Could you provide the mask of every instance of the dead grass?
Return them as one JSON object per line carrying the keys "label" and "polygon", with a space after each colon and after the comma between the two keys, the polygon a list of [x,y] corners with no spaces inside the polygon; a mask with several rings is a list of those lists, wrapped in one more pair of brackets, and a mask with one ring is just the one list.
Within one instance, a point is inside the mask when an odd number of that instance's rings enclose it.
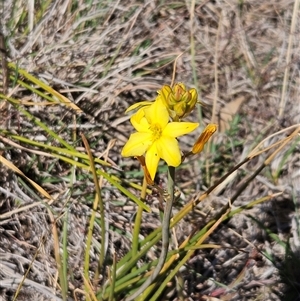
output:
{"label": "dead grass", "polygon": [[[200,159],[195,159],[178,171],[180,188],[184,194],[175,211],[194,194],[203,190],[221,176],[232,166],[242,160],[252,147],[267,136],[300,122],[300,38],[299,10],[295,30],[289,41],[294,1],[290,0],[270,1],[196,1],[195,8],[183,1],[172,2],[158,1],[66,1],[34,2],[34,14],[28,7],[29,1],[9,0],[1,3],[2,30],[6,39],[8,59],[47,83],[67,97],[85,112],[76,116],[76,128],[87,136],[95,156],[101,156],[110,141],[117,139],[109,154],[109,159],[128,175],[138,166],[135,161],[120,158],[120,149],[128,137],[130,129],[124,110],[134,102],[155,97],[155,91],[171,81],[174,59],[181,54],[177,61],[176,80],[199,89],[204,106],[192,118],[206,124],[214,118],[220,125],[220,130],[213,142],[211,152]],[[293,253],[299,252],[299,224],[300,150],[297,144],[288,157],[288,149],[282,151],[266,170],[254,179],[237,200],[233,206],[244,205],[263,196],[281,191],[282,195],[267,203],[234,217],[211,236],[210,241],[224,246],[221,250],[199,250],[181,273],[184,280],[184,299],[179,299],[175,290],[170,290],[163,300],[209,300],[209,294],[219,300],[300,300],[299,280],[284,257],[285,251],[283,246],[273,241],[248,215],[253,216],[284,241],[289,237]],[[17,178],[0,164],[0,300],[11,300],[26,270],[32,266],[17,300],[61,300],[57,282],[57,272],[54,258],[51,225],[45,203]],[[62,225],[61,220],[69,207],[68,265],[71,277],[69,282],[70,300],[75,289],[82,286],[81,273],[87,223],[90,214],[94,185],[80,170],[70,195],[65,193],[70,186],[69,167],[58,160],[35,156],[31,153],[8,145],[0,140],[0,151],[29,177],[45,188],[57,200],[49,207],[58,217],[58,228]],[[120,251],[119,257],[130,248],[130,235],[135,207],[106,183],[105,201],[109,203],[109,222],[111,226],[109,253],[114,248]],[[207,201],[196,208],[192,216],[177,228],[178,239],[182,240],[192,227],[198,227],[222,204],[232,197],[232,188],[237,186],[261,164],[263,157],[247,165]],[[73,112],[62,107],[44,107],[36,105],[30,109],[31,113],[71,142],[74,125]],[[41,130],[27,123],[25,118],[13,109],[0,103],[1,128],[16,132],[34,140],[46,141],[47,137]],[[8,93],[19,99],[37,102],[27,90],[11,82]],[[144,221],[141,235],[145,235],[159,223],[158,216],[153,214]],[[95,236],[91,267],[96,267],[97,240],[100,235],[98,226]],[[226,132],[232,115],[240,117],[236,126]],[[273,254],[277,267],[255,249]],[[291,281],[287,282],[277,270],[283,267]],[[30,209],[13,211],[33,203]],[[217,283],[221,283],[232,290],[221,289]],[[287,290],[296,292],[288,299]],[[186,139],[186,150],[193,143]],[[265,142],[265,148],[274,141],[270,139]],[[78,149],[84,149],[79,140],[76,145]],[[153,259],[158,254],[148,254],[148,259]],[[280,95],[284,84],[286,93]],[[277,139],[287,135],[284,131]],[[290,44],[290,60],[287,53]],[[281,106],[284,113],[279,117]]]}

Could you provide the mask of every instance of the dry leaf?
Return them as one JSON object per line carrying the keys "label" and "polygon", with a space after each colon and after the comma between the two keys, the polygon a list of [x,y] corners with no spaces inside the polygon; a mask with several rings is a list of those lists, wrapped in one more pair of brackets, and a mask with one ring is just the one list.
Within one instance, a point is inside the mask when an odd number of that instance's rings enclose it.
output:
{"label": "dry leaf", "polygon": [[246,98],[243,96],[241,96],[228,103],[222,108],[221,108],[220,112],[219,129],[221,133],[222,133],[229,129],[230,127],[230,122],[232,121],[233,117],[238,111],[241,105],[245,100]]}

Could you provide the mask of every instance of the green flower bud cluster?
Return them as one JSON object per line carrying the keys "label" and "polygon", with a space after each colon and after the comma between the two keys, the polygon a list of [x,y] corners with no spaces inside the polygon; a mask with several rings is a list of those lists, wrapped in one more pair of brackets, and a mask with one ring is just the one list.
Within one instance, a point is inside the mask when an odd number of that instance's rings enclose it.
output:
{"label": "green flower bud cluster", "polygon": [[182,83],[177,83],[172,88],[167,85],[163,86],[161,90],[158,91],[159,97],[167,108],[171,117],[173,121],[178,121],[183,118],[187,116],[192,111],[196,104],[198,100],[198,94],[195,88],[187,90],[185,85]]}

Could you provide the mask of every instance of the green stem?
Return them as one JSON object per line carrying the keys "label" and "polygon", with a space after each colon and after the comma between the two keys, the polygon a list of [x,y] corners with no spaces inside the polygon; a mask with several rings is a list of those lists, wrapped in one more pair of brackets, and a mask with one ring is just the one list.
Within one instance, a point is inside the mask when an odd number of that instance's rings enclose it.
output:
{"label": "green stem", "polygon": [[[132,257],[133,257],[137,254],[139,246],[139,240],[140,228],[142,219],[143,207],[139,206],[138,205],[138,209],[136,215],[134,226],[133,238],[132,245]],[[144,176],[143,183],[143,184],[141,192],[141,200],[145,200],[146,196],[147,182],[145,177]]]}
{"label": "green stem", "polygon": [[137,300],[145,300],[146,295],[150,292],[145,291],[154,281],[156,279],[164,265],[168,253],[169,243],[169,235],[170,221],[172,213],[172,207],[174,199],[175,181],[174,182],[175,176],[175,168],[170,166],[168,168],[168,189],[169,195],[166,199],[166,202],[162,227],[162,248],[158,263],[149,277],[140,287],[134,294],[125,299],[125,301],[131,301],[139,297]]}

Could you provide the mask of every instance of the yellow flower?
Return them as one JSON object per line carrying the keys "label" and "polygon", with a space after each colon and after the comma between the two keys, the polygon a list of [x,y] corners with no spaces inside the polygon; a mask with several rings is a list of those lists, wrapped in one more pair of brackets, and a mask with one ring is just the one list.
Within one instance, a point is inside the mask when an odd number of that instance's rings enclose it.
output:
{"label": "yellow flower", "polygon": [[141,156],[145,154],[145,158],[146,166],[150,174],[152,180],[154,179],[160,159],[163,159],[170,166],[176,167],[180,165],[181,161],[181,155],[178,142],[176,138],[192,131],[198,127],[199,123],[181,122],[169,122],[169,114],[167,109],[164,105],[161,100],[157,99],[154,103],[140,110],[131,117],[131,123],[137,132],[132,134],[122,150],[122,156],[126,157],[131,156]]}

